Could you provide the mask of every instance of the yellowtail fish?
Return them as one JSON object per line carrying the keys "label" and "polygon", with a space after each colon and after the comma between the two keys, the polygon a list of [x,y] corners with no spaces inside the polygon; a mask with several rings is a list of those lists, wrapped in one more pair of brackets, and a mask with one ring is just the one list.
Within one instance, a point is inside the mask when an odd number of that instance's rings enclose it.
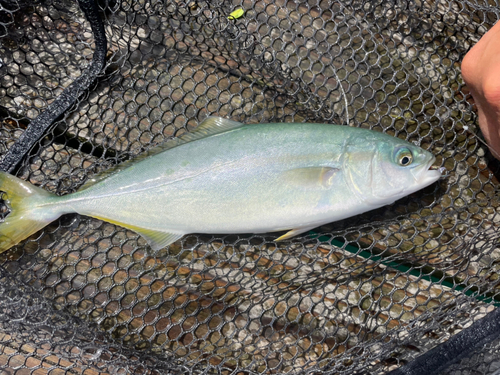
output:
{"label": "yellowtail fish", "polygon": [[255,124],[249,125],[211,116],[193,132],[169,141],[138,158],[124,163],[95,177],[74,193],[63,196],[57,196],[9,174],[0,173],[0,190],[6,192],[6,201],[11,211],[0,226],[0,252],[5,251],[64,214],[76,212],[125,227],[142,235],[154,250],[165,247],[189,233],[263,233],[288,230],[276,240],[288,239],[323,224],[353,216],[385,205],[435,182],[441,177],[441,172],[432,168],[435,158],[431,153],[398,138],[374,131],[338,125],[293,123]]}

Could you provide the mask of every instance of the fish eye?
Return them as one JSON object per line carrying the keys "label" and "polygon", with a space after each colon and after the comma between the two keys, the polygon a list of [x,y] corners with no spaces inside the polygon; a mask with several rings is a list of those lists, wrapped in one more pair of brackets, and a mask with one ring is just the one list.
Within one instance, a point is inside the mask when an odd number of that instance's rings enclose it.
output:
{"label": "fish eye", "polygon": [[396,162],[401,166],[406,166],[410,165],[413,161],[413,156],[411,152],[408,148],[402,148],[398,150],[397,151],[395,157]]}

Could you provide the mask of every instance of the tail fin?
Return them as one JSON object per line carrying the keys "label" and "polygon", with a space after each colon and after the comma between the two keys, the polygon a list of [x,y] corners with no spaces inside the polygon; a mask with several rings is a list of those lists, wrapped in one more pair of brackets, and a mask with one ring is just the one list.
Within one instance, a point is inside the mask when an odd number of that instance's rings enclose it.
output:
{"label": "tail fin", "polygon": [[0,172],[0,191],[4,192],[3,197],[10,211],[3,222],[0,222],[0,254],[44,227],[52,221],[58,218],[62,214],[54,206],[40,207],[41,204],[48,203],[52,200],[57,201],[57,196],[9,174],[4,172]]}

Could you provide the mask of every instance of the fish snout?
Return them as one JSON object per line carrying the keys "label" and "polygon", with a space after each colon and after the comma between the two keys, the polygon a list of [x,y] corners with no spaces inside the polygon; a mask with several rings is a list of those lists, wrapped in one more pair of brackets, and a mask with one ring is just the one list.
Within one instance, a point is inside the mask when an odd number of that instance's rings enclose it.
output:
{"label": "fish snout", "polygon": [[443,176],[441,172],[445,169],[434,165],[436,158],[432,155],[429,161],[414,169],[413,174],[415,180],[420,186],[424,187],[430,185],[438,180]]}

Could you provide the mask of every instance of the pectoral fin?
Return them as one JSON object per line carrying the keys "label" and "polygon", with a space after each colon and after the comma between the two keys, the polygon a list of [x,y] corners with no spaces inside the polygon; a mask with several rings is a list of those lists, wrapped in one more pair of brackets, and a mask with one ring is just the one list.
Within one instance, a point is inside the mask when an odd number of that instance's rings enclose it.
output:
{"label": "pectoral fin", "polygon": [[288,183],[298,186],[301,186],[307,188],[316,188],[320,187],[324,188],[328,188],[333,185],[334,178],[339,171],[339,169],[330,167],[308,167],[304,168],[299,168],[288,170],[283,173],[283,180]]}
{"label": "pectoral fin", "polygon": [[277,238],[275,241],[280,241],[288,239],[313,229],[316,227],[314,226],[312,227],[305,227],[293,229],[289,231],[285,234]]}

